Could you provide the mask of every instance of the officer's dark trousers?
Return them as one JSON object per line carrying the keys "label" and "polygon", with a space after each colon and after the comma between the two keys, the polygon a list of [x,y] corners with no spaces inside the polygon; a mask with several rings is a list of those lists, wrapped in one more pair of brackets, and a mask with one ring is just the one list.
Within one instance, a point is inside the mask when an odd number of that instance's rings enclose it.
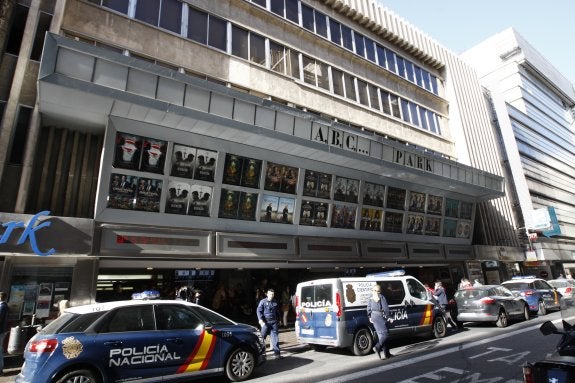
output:
{"label": "officer's dark trousers", "polygon": [[265,340],[268,334],[271,336],[271,345],[273,349],[274,354],[278,355],[280,354],[279,343],[279,323],[276,321],[271,322],[266,320],[266,324],[262,327],[261,334],[265,342]]}
{"label": "officer's dark trousers", "polygon": [[389,355],[389,350],[386,343],[388,336],[387,322],[382,315],[372,315],[372,320],[375,330],[377,334],[378,340],[374,347],[378,350],[384,353],[385,357]]}

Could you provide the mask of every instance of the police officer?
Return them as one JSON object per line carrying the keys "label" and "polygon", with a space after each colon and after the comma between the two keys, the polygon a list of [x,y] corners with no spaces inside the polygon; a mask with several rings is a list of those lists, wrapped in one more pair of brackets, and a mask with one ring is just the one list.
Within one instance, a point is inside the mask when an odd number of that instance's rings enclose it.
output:
{"label": "police officer", "polygon": [[269,333],[271,337],[271,343],[275,358],[279,359],[281,358],[279,346],[279,325],[281,316],[278,303],[274,298],[274,290],[270,288],[266,293],[266,298],[264,298],[258,303],[257,310],[257,315],[259,323],[261,327],[261,332],[264,342]]}

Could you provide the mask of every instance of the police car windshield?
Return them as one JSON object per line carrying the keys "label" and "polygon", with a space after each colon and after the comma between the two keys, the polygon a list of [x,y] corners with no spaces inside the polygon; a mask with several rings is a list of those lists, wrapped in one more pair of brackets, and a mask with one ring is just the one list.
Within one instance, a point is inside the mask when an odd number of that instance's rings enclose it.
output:
{"label": "police car windshield", "polygon": [[512,290],[526,290],[530,288],[529,283],[524,282],[514,282],[512,283],[505,283],[504,286],[509,289]]}
{"label": "police car windshield", "polygon": [[215,312],[206,309],[200,306],[197,306],[194,311],[197,316],[201,318],[205,325],[205,326],[222,325],[229,325],[234,324],[234,322],[226,318]]}

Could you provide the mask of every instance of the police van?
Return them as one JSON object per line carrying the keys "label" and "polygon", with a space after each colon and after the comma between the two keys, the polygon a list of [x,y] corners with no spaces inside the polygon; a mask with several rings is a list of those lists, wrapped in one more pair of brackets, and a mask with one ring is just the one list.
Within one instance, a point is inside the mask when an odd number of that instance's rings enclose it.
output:
{"label": "police van", "polygon": [[388,324],[390,339],[422,333],[428,333],[437,338],[446,336],[446,321],[442,310],[431,301],[431,297],[422,283],[412,276],[408,276],[402,271],[373,274],[363,277],[348,277],[321,279],[298,283],[296,290],[296,318],[295,329],[297,338],[300,343],[308,344],[314,349],[319,350],[329,346],[345,348],[350,348],[353,354],[360,356],[370,353],[374,344],[375,331],[367,316],[366,306],[374,285],[379,284],[390,308],[390,320]]}

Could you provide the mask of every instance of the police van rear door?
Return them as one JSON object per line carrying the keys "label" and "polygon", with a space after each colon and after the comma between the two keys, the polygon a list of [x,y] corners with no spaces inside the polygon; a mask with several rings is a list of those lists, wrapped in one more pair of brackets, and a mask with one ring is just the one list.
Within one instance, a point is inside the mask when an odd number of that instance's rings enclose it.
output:
{"label": "police van rear door", "polygon": [[309,343],[320,342],[317,344],[333,344],[338,339],[337,328],[337,315],[333,307],[335,303],[336,287],[335,281],[327,281],[311,282],[299,285],[299,297],[297,317],[299,326],[297,334],[301,341]]}

